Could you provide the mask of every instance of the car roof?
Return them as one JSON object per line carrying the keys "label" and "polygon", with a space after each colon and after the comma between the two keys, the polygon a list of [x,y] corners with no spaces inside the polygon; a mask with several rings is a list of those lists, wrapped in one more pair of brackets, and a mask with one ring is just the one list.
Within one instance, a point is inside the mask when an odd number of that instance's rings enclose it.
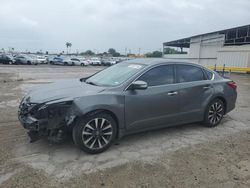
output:
{"label": "car roof", "polygon": [[168,60],[163,58],[137,58],[135,59],[124,61],[124,63],[129,63],[133,64],[135,63],[142,64],[150,66],[158,64],[181,64],[192,65],[202,67],[201,65],[189,62],[184,62],[172,60]]}

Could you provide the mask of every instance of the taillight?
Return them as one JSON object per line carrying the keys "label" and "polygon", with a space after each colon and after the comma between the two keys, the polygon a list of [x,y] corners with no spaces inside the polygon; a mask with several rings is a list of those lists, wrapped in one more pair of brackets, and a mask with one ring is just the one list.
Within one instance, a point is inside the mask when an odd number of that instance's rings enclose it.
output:
{"label": "taillight", "polygon": [[237,87],[236,83],[232,81],[228,82],[227,81],[227,85],[233,89],[236,89]]}

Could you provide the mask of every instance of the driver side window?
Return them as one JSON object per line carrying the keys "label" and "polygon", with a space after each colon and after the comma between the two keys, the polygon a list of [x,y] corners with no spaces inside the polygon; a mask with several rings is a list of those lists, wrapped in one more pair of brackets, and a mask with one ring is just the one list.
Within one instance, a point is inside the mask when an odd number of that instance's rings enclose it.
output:
{"label": "driver side window", "polygon": [[174,82],[174,65],[163,65],[153,68],[147,72],[142,75],[138,80],[141,80],[147,82],[148,86],[156,86],[160,85],[173,84]]}

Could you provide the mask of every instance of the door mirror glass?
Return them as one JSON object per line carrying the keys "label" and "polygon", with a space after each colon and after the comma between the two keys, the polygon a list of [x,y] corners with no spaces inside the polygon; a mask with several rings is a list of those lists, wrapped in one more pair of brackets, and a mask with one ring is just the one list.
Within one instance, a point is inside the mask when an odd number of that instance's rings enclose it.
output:
{"label": "door mirror glass", "polygon": [[138,80],[134,82],[129,86],[129,88],[127,89],[132,90],[142,90],[147,89],[148,85],[146,82],[139,80]]}

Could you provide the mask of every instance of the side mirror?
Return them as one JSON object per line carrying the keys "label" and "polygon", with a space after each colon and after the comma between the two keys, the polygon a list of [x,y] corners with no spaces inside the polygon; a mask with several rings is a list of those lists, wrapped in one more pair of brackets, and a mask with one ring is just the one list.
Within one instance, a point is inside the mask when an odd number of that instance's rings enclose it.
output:
{"label": "side mirror", "polygon": [[140,80],[136,80],[138,81],[135,81],[130,85],[128,89],[133,90],[144,90],[148,88],[148,84],[145,82]]}

